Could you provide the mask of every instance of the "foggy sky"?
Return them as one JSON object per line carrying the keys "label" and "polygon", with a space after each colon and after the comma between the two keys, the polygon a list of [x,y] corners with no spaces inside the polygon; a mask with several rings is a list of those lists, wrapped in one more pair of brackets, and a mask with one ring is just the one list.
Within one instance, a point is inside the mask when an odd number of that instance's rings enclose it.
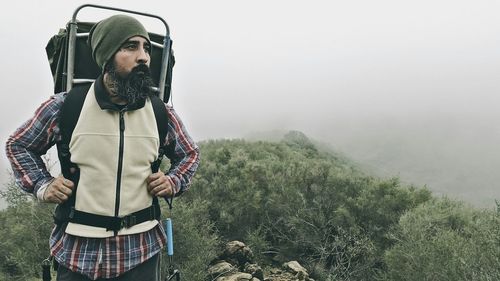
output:
{"label": "foggy sky", "polygon": [[[492,0],[463,1],[437,0],[403,1],[399,0],[311,1],[229,1],[102,1],[102,4],[157,14],[169,22],[176,58],[173,80],[173,104],[195,140],[241,137],[253,132],[294,129],[331,144],[346,155],[384,175],[399,175],[405,180],[429,187],[437,192],[449,193],[457,183],[467,183],[455,191],[458,197],[467,199],[470,193],[482,192],[476,202],[491,202],[491,198],[500,198],[500,177],[494,168],[500,165],[500,155],[497,151],[500,138],[499,114],[500,19],[498,15],[500,2]],[[4,143],[8,135],[32,114],[37,106],[52,94],[52,80],[44,49],[48,39],[69,21],[74,9],[85,1],[60,1],[12,1],[0,14],[3,62],[0,72],[2,79],[0,140]],[[109,14],[88,10],[82,14],[82,20],[96,21]],[[163,32],[155,23],[147,21],[149,31]],[[8,169],[6,157],[1,153],[0,170]]]}

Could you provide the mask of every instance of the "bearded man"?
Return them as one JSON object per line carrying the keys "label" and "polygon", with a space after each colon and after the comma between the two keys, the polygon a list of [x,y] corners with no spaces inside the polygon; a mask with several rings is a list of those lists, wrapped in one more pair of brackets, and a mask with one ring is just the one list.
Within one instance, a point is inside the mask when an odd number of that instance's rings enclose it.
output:
{"label": "bearded man", "polygon": [[[36,110],[35,115],[14,132],[7,141],[6,152],[12,166],[17,183],[23,190],[35,194],[39,201],[63,205],[73,198],[74,202],[68,219],[56,224],[50,238],[51,254],[59,265],[56,280],[159,280],[159,254],[166,242],[166,236],[152,205],[156,197],[171,197],[187,190],[199,163],[199,149],[189,135],[173,108],[163,103],[168,120],[165,139],[160,139],[152,103],[154,93],[151,89],[153,84],[149,71],[151,43],[148,34],[140,22],[130,16],[114,15],[94,25],[88,38],[94,60],[103,71],[88,90],[69,144],[72,164],[79,170],[77,179],[51,176],[41,158],[47,150],[61,139],[60,130],[61,109],[69,93],[62,93],[54,95]],[[157,160],[159,145],[169,147],[167,155],[172,165],[166,173],[152,171],[151,164]],[[109,225],[108,221],[118,220],[119,224]],[[128,218],[127,223],[123,223],[123,217]]]}

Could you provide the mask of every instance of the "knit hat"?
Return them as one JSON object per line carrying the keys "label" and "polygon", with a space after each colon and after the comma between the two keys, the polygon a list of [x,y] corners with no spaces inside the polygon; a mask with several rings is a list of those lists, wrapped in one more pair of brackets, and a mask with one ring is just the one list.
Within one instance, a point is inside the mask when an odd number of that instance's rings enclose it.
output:
{"label": "knit hat", "polygon": [[135,18],[125,15],[114,15],[95,24],[90,31],[88,41],[88,43],[92,50],[92,57],[100,68],[104,70],[105,65],[128,39],[135,36],[141,36],[150,41],[149,36],[143,25]]}

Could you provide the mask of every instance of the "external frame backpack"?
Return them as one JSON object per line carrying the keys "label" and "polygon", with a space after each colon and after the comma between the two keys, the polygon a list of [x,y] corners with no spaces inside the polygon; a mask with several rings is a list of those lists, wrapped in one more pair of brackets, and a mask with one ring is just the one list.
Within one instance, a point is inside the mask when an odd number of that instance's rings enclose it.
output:
{"label": "external frame backpack", "polygon": [[[101,70],[92,58],[90,48],[87,44],[88,33],[95,23],[91,22],[83,22],[76,20],[76,12],[84,6],[95,6],[93,5],[84,5],[77,9],[71,22],[56,35],[51,38],[45,48],[54,80],[54,93],[63,92],[70,88],[60,114],[59,122],[62,139],[57,144],[59,159],[63,176],[75,182],[76,186],[72,196],[65,203],[57,205],[53,220],[58,224],[70,221],[77,223],[107,228],[113,230],[117,230],[137,224],[141,222],[160,217],[158,200],[154,196],[151,208],[145,209],[124,218],[101,216],[81,212],[74,210],[76,189],[79,178],[78,168],[70,161],[69,144],[73,130],[77,122],[87,93],[92,81],[101,74]],[[165,105],[170,99],[172,72],[175,61],[172,48],[172,42],[166,22],[164,22],[167,31],[165,35],[148,32],[152,44],[151,49],[151,75],[155,84],[159,84],[162,74],[161,69],[166,64],[165,86],[162,99],[155,97],[151,98],[159,134],[160,140],[165,140],[168,121]],[[158,159],[152,166],[152,172],[158,171],[162,157],[174,148],[166,147],[159,147]],[[69,71],[73,73],[72,82],[68,89],[67,81]],[[73,28],[75,28],[75,40],[73,46],[70,39]],[[162,61],[168,56],[167,64]],[[164,50],[168,50],[167,54],[164,58]],[[70,69],[70,63],[75,67]]]}

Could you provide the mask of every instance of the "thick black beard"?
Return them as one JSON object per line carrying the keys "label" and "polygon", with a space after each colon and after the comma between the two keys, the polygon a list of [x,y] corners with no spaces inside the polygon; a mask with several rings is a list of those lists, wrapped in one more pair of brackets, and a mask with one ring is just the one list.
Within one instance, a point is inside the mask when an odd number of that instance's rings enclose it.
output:
{"label": "thick black beard", "polygon": [[153,89],[154,83],[151,77],[150,71],[148,66],[144,64],[141,64],[133,68],[131,72],[124,78],[116,71],[116,67],[113,62],[108,69],[108,78],[106,82],[113,95],[121,98],[127,101],[128,104],[133,104],[143,102],[146,98],[154,95],[155,93]]}

